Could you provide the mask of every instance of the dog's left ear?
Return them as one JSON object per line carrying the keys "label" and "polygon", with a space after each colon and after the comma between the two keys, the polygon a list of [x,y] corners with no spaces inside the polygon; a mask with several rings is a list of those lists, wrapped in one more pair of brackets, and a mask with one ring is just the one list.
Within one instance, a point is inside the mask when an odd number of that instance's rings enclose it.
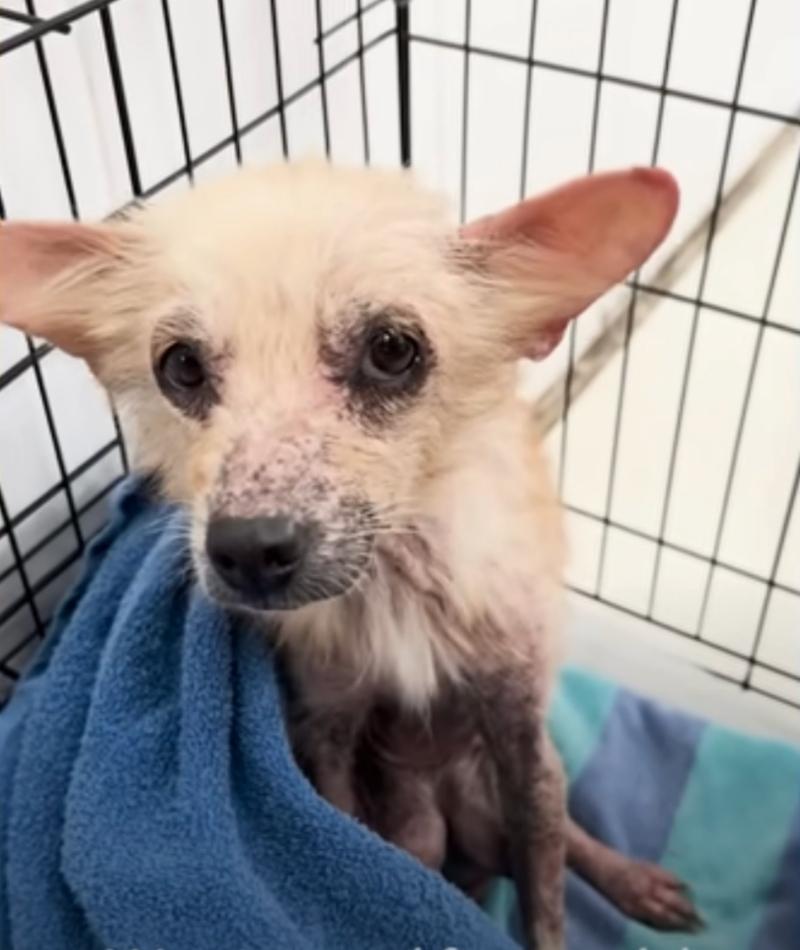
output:
{"label": "dog's left ear", "polygon": [[660,169],[637,168],[626,171],[593,175],[579,179],[546,194],[522,202],[498,213],[464,225],[460,233],[467,260],[501,293],[499,317],[507,322],[508,340],[517,355],[537,359],[547,356],[561,339],[570,320],[582,313],[594,300],[644,262],[669,231],[678,206],[678,188],[672,176]]}

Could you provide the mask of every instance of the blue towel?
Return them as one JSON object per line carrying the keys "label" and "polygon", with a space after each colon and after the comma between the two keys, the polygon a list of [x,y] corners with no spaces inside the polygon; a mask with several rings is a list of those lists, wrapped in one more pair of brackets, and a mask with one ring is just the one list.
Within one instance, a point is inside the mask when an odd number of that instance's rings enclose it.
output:
{"label": "blue towel", "polygon": [[[61,607],[42,651],[0,718],[0,950],[448,950],[509,950],[516,945],[517,913],[510,885],[500,881],[485,914],[442,880],[319,799],[293,763],[282,718],[279,679],[264,639],[204,599],[191,584],[176,512],[151,500],[143,483],[129,482],[119,494],[113,519],[91,549],[83,577]],[[587,828],[632,853],[662,862],[692,882],[710,930],[698,937],[665,937],[628,923],[588,885],[569,877],[569,950],[688,948],[692,950],[794,950],[800,948],[800,753],[783,746],[746,739],[650,703],[579,671],[568,671],[553,706],[551,726],[571,780],[571,809]]]}

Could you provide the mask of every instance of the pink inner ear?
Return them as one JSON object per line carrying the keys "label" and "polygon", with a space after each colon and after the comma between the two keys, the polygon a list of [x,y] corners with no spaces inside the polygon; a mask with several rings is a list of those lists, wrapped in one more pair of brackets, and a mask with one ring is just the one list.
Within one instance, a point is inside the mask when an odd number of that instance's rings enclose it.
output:
{"label": "pink inner ear", "polygon": [[547,308],[538,327],[532,327],[528,355],[540,359],[558,343],[570,319],[582,312],[591,302],[645,261],[667,234],[678,207],[678,189],[673,177],[661,169],[637,168],[625,171],[599,174],[582,178],[535,198],[529,199],[500,212],[467,224],[460,230],[463,238],[491,243],[499,249],[498,260],[502,260],[502,248],[531,246],[531,254],[517,253],[513,256],[519,273],[513,276],[521,285],[529,284],[532,295],[538,285],[552,288]]}
{"label": "pink inner ear", "polygon": [[113,247],[110,235],[106,228],[72,223],[9,222],[0,226],[0,320],[40,336],[43,328],[36,326],[36,316],[31,313],[31,302],[42,285],[87,257],[108,251]]}
{"label": "pink inner ear", "polygon": [[676,182],[668,172],[657,168],[635,168],[627,171],[597,174],[576,180],[544,194],[521,202],[500,212],[463,225],[461,233],[464,238],[503,241],[526,239],[552,250],[568,253],[597,252],[600,263],[611,265],[612,261],[605,259],[602,246],[610,237],[623,245],[618,257],[644,259],[661,241],[669,229],[678,206],[678,190]]}

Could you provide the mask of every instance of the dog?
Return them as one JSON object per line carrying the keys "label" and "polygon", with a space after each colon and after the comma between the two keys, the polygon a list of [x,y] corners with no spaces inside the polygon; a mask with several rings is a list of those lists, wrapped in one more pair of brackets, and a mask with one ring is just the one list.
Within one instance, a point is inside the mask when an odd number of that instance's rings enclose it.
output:
{"label": "dog", "polygon": [[477,896],[494,873],[514,877],[528,946],[548,950],[564,947],[563,877],[567,861],[628,915],[660,928],[692,929],[699,920],[681,882],[660,868],[617,854],[568,820],[561,767],[544,725],[558,655],[564,550],[560,515],[528,409],[515,398],[517,363],[550,354],[572,319],[644,261],[667,233],[677,208],[677,186],[665,171],[644,168],[592,175],[457,229],[442,198],[417,185],[410,173],[340,168],[306,162],[249,170],[101,224],[8,222],[0,228],[0,319],[84,360],[115,400],[137,469],[156,474],[164,496],[187,509],[194,572],[210,597],[264,622],[288,674],[290,737],[299,763],[323,797]]}

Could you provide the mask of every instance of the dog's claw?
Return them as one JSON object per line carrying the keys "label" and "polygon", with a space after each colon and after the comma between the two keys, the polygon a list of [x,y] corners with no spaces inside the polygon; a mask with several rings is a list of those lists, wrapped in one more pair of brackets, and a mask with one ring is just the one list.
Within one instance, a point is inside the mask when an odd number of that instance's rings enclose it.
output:
{"label": "dog's claw", "polygon": [[703,922],[691,900],[688,887],[674,875],[660,867],[645,862],[629,861],[614,878],[611,884],[609,896],[626,915],[655,929],[675,931],[696,932],[704,927]]}

